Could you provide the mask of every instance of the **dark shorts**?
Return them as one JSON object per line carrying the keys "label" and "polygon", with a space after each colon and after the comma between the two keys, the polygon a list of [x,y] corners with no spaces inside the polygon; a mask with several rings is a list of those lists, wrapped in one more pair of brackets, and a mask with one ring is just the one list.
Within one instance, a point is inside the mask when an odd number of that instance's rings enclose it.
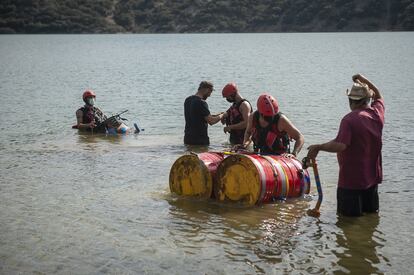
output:
{"label": "dark shorts", "polygon": [[374,213],[378,212],[379,208],[378,185],[376,185],[365,190],[356,190],[340,188],[338,186],[337,193],[337,212],[345,216],[360,216],[364,213]]}

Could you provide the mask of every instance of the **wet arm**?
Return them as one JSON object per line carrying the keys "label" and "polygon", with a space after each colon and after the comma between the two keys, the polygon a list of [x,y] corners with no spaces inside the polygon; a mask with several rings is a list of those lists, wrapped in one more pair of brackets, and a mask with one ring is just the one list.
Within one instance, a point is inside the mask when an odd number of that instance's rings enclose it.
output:
{"label": "wet arm", "polygon": [[220,121],[221,121],[222,117],[223,117],[223,113],[219,113],[221,114],[211,115],[211,114],[205,117],[205,121],[210,125],[213,125]]}
{"label": "wet arm", "polygon": [[244,137],[243,143],[243,147],[247,148],[252,141],[251,139],[252,135],[253,116],[254,115],[250,115],[248,121]]}
{"label": "wet arm", "polygon": [[307,156],[311,159],[315,159],[319,152],[319,151],[323,151],[335,153],[341,152],[345,150],[347,146],[343,143],[337,142],[333,140],[330,141],[322,144],[317,144],[309,146],[308,149],[308,154]]}
{"label": "wet arm", "polygon": [[286,116],[282,115],[280,119],[280,123],[279,130],[281,131],[285,131],[289,136],[290,137],[295,140],[294,149],[293,147],[292,153],[293,155],[297,156],[298,154],[301,150],[304,144],[304,137],[301,133]]}

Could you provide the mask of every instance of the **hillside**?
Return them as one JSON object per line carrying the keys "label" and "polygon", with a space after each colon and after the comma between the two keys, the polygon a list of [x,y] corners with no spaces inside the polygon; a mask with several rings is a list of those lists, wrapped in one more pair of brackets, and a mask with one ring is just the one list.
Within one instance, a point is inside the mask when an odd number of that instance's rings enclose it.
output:
{"label": "hillside", "polygon": [[126,32],[137,33],[237,32],[294,32],[359,31],[414,31],[414,0],[316,0],[312,1],[304,0],[240,0],[236,1],[226,0],[184,0],[178,1],[156,0],[47,0],[2,0],[0,4],[0,33],[122,33]]}

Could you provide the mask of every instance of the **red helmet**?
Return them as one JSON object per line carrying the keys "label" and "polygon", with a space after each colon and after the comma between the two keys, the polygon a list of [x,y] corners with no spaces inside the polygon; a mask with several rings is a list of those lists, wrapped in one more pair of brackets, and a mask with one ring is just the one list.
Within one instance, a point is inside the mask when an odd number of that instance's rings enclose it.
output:
{"label": "red helmet", "polygon": [[235,83],[229,83],[223,88],[222,93],[223,97],[228,97],[236,93],[237,93],[238,89]]}
{"label": "red helmet", "polygon": [[82,95],[84,101],[89,97],[96,97],[96,94],[91,90],[87,90],[83,93],[83,97]]}
{"label": "red helmet", "polygon": [[263,115],[264,116],[273,116],[277,114],[279,110],[278,104],[275,98],[269,94],[265,93],[260,95],[257,101],[257,106],[259,113]]}

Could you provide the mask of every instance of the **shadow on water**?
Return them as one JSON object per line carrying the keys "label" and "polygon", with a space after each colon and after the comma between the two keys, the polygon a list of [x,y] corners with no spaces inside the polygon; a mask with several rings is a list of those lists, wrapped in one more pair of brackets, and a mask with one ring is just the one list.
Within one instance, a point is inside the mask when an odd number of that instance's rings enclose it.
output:
{"label": "shadow on water", "polygon": [[342,253],[334,252],[339,259],[338,263],[347,273],[354,274],[379,274],[384,273],[376,267],[381,263],[381,260],[388,262],[389,261],[377,252],[384,246],[381,242],[380,244],[382,233],[378,229],[379,221],[380,219],[378,214],[371,214],[356,218],[339,216],[336,225],[342,232],[344,234],[337,233],[336,236],[338,246],[344,249]]}

